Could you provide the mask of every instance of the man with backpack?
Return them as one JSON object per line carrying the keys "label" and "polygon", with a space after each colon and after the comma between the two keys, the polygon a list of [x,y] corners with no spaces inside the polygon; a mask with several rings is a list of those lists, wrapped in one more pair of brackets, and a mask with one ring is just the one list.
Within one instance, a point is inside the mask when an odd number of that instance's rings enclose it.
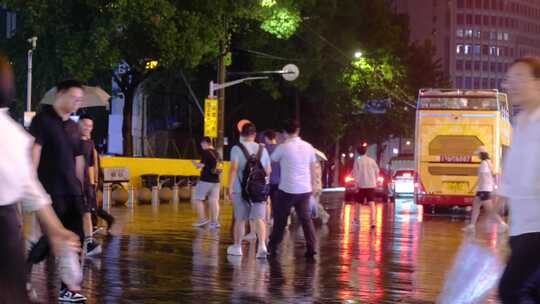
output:
{"label": "man with backpack", "polygon": [[275,256],[277,248],[282,241],[289,214],[292,207],[294,207],[303,228],[307,248],[305,256],[311,259],[316,253],[316,244],[315,229],[312,221],[311,212],[309,201],[313,191],[315,179],[316,165],[317,160],[315,155],[315,151],[312,145],[302,140],[299,136],[300,130],[299,123],[295,120],[290,120],[285,123],[284,129],[286,137],[286,141],[277,148],[272,155],[272,161],[279,162],[281,170],[281,177],[279,185],[279,190],[276,196],[276,202],[272,203],[272,210],[274,218],[274,224],[269,244],[269,255]]}
{"label": "man with backpack", "polygon": [[271,167],[270,158],[267,151],[264,146],[255,142],[256,132],[255,124],[247,123],[243,125],[240,135],[241,136],[239,144],[233,147],[231,151],[230,172],[229,178],[230,180],[229,188],[234,210],[234,233],[233,231],[234,244],[228,247],[227,255],[242,256],[241,242],[245,232],[245,225],[248,220],[254,221],[257,237],[259,241],[257,258],[266,258],[267,254],[266,242],[266,226],[265,222],[266,210],[266,205],[269,192],[269,187],[268,178],[271,172]]}

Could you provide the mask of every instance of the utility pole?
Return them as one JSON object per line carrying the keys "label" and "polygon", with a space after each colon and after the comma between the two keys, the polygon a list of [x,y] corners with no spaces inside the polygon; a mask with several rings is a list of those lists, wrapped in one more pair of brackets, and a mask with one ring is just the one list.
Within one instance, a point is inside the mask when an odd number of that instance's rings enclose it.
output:
{"label": "utility pole", "polygon": [[27,62],[28,66],[27,75],[27,91],[26,110],[27,112],[31,112],[31,108],[32,86],[32,72],[33,52],[37,45],[37,37],[33,37],[27,40],[31,45],[31,48],[28,50],[27,55]]}
{"label": "utility pole", "polygon": [[[218,127],[217,150],[223,158],[224,147],[224,143],[225,111],[225,87],[221,87],[218,91],[218,111],[219,115],[218,120]],[[226,53],[225,44],[221,41],[220,46],[218,62],[218,72],[217,79],[218,85],[222,85],[225,83],[226,73],[225,59]]]}

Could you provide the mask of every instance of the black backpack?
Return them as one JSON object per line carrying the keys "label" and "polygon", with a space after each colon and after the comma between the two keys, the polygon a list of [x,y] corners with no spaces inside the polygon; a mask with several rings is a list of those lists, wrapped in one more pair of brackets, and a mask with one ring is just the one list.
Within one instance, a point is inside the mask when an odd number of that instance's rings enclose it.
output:
{"label": "black backpack", "polygon": [[249,203],[261,203],[266,202],[270,191],[268,177],[266,171],[261,162],[262,153],[264,148],[260,145],[257,153],[251,156],[245,146],[241,143],[239,143],[239,147],[242,151],[246,159],[246,164],[243,173],[243,177],[240,181],[242,190],[242,198]]}

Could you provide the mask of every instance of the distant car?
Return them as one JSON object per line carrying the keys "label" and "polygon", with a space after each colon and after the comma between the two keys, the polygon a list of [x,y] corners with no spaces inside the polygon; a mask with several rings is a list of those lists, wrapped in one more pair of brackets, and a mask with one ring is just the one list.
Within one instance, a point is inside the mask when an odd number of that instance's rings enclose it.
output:
{"label": "distant car", "polygon": [[397,170],[394,174],[391,181],[390,186],[390,196],[394,198],[402,196],[414,196],[416,189],[416,175],[415,170],[405,169],[401,170]]}
{"label": "distant car", "polygon": [[[375,190],[375,197],[383,202],[387,202],[389,197],[389,182],[390,180],[387,174],[384,170],[381,170],[378,178],[377,179],[377,186]],[[345,176],[344,180],[345,184],[345,202],[356,202],[358,197],[358,188],[355,181],[354,177],[350,173]]]}

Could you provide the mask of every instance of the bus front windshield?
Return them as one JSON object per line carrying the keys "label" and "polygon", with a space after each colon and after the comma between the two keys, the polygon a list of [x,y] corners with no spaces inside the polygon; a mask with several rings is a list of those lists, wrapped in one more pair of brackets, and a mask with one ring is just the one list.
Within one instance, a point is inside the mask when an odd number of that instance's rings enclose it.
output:
{"label": "bus front windshield", "polygon": [[443,96],[439,97],[421,97],[419,100],[419,108],[427,110],[466,110],[489,111],[498,111],[498,106],[497,99],[493,97],[452,97]]}

